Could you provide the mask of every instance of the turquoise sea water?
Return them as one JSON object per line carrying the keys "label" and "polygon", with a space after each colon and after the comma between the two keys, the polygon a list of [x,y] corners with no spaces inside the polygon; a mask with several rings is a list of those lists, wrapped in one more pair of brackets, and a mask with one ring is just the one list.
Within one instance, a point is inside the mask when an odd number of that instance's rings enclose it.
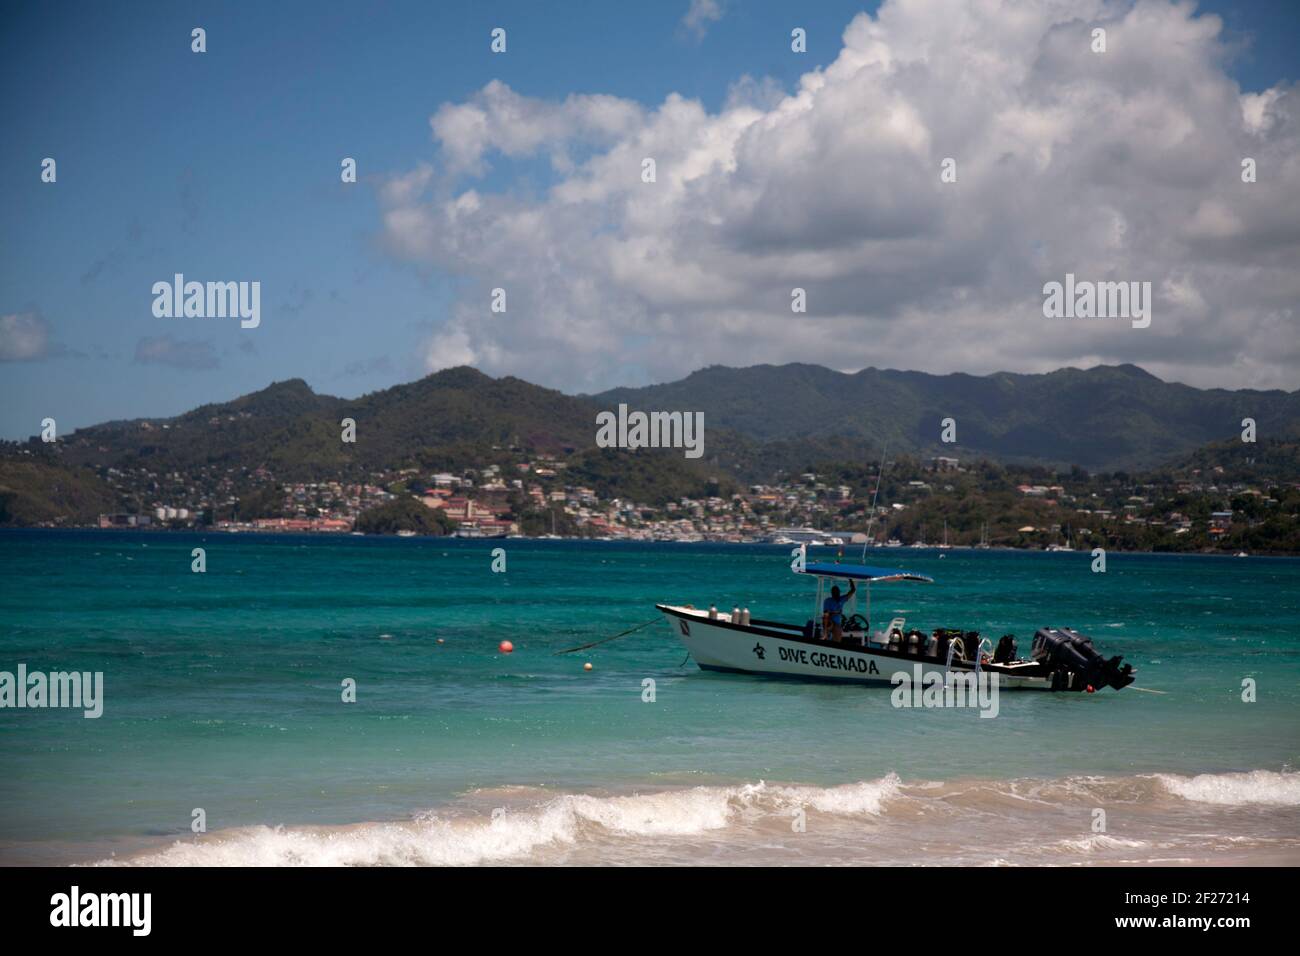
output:
{"label": "turquoise sea water", "polygon": [[[104,716],[90,720],[77,711],[0,709],[0,861],[83,862],[147,851],[173,862],[471,862],[728,861],[742,850],[775,860],[901,862],[881,849],[926,843],[925,859],[1030,862],[1046,834],[1079,839],[1083,863],[1220,858],[1297,862],[1300,847],[1300,559],[1109,554],[1106,574],[1092,574],[1090,554],[915,550],[873,551],[869,559],[933,575],[936,585],[882,584],[873,590],[873,619],[902,615],[925,630],[942,624],[1017,635],[1024,654],[1038,625],[1072,625],[1137,666],[1139,691],[1074,694],[1003,693],[996,720],[967,711],[893,709],[888,689],[793,683],[700,672],[664,623],[577,655],[553,654],[655,618],[655,602],[749,606],[755,617],[802,621],[810,615],[813,587],[790,571],[787,547],[93,532],[3,532],[0,537],[0,669],[103,671]],[[1041,836],[982,855],[978,848],[1015,825]],[[1080,812],[1112,806],[1110,836],[1098,838]],[[785,823],[802,809],[812,814],[805,841]],[[191,837],[191,810],[204,808],[209,835]],[[191,573],[191,548],[206,547],[207,573]],[[357,703],[341,702],[343,679],[356,679]],[[493,547],[506,549],[506,573],[491,571]],[[1257,703],[1242,702],[1243,679],[1257,681]],[[643,702],[644,679],[655,681],[655,702]]]}

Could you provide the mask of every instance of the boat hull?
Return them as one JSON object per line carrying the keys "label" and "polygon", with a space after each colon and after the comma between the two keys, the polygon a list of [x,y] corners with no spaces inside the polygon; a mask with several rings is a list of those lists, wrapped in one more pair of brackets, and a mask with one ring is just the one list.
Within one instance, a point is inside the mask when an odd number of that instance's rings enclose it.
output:
{"label": "boat hull", "polygon": [[[686,646],[702,670],[751,674],[773,678],[878,685],[895,684],[894,675],[901,672],[914,681],[919,665],[923,682],[933,674],[946,683],[949,673],[970,674],[975,665],[955,659],[949,668],[945,662],[919,655],[901,653],[873,646],[806,639],[791,626],[759,621],[749,625],[730,622],[730,615],[720,612],[715,619],[706,611],[678,606],[658,605],[674,635]],[[1045,676],[1018,676],[997,665],[986,665],[983,671],[997,674],[1000,689],[1051,690],[1051,679]]]}

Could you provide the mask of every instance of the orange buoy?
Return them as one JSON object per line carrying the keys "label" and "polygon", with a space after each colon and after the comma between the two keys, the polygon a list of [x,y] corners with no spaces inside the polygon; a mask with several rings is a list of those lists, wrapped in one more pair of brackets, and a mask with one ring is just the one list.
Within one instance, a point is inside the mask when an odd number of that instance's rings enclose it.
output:
{"label": "orange buoy", "polygon": [[593,666],[590,662],[584,663],[584,670],[589,671],[593,670]]}
{"label": "orange buoy", "polygon": [[507,654],[513,652],[514,648],[512,642],[505,640],[499,644],[499,651]]}

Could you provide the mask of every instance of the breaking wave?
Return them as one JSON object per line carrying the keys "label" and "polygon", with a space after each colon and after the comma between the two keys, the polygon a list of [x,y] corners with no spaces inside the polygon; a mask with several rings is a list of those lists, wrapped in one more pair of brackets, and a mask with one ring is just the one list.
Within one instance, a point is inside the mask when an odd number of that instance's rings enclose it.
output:
{"label": "breaking wave", "polygon": [[[1010,853],[1022,863],[1139,862],[1157,851],[1185,852],[1188,859],[1220,859],[1250,843],[1244,852],[1268,852],[1272,861],[1291,863],[1300,858],[1293,807],[1300,806],[1300,773],[1257,770],[1246,773],[996,780],[902,781],[897,775],[827,787],[759,782],[727,786],[699,786],[616,794],[560,793],[525,786],[474,791],[448,805],[404,821],[328,826],[255,826],[225,830],[125,857],[101,861],[101,865],[202,866],[434,866],[517,863],[688,862],[838,862],[842,863],[957,862],[984,865],[1008,862]],[[1117,818],[1121,832],[1089,834],[1094,807],[1127,807]],[[1248,805],[1268,806],[1274,818],[1239,820],[1230,808]],[[1171,801],[1198,815],[1170,817]]]}
{"label": "breaking wave", "polygon": [[101,861],[104,865],[205,866],[468,865],[516,860],[548,844],[574,844],[586,838],[614,837],[633,838],[693,837],[778,813],[784,816],[798,808],[842,816],[879,815],[885,801],[899,793],[901,782],[895,773],[880,779],[827,788],[771,785],[761,782],[733,787],[700,787],[643,794],[612,796],[566,794],[529,808],[471,816],[445,817],[431,812],[409,822],[371,823],[337,827],[254,827],[234,829],[126,859]]}
{"label": "breaking wave", "polygon": [[1274,806],[1300,806],[1300,773],[1256,770],[1248,772],[1216,774],[1203,774],[1191,777],[1168,774],[1157,774],[1153,777],[1169,792],[1188,801],[1229,806],[1240,806],[1260,804]]}

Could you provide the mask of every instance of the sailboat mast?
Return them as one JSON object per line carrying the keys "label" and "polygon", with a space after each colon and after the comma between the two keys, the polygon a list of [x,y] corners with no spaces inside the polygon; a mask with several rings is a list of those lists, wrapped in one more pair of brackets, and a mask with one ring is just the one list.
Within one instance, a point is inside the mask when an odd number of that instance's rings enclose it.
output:
{"label": "sailboat mast", "polygon": [[879,493],[883,475],[883,469],[886,462],[887,450],[887,443],[883,446],[882,455],[879,467],[876,486],[874,490],[871,508],[871,515],[869,518],[866,535],[867,540],[864,542],[862,556],[862,560],[865,561],[866,554],[866,550],[872,540],[871,535],[871,531],[876,515],[876,505]]}

